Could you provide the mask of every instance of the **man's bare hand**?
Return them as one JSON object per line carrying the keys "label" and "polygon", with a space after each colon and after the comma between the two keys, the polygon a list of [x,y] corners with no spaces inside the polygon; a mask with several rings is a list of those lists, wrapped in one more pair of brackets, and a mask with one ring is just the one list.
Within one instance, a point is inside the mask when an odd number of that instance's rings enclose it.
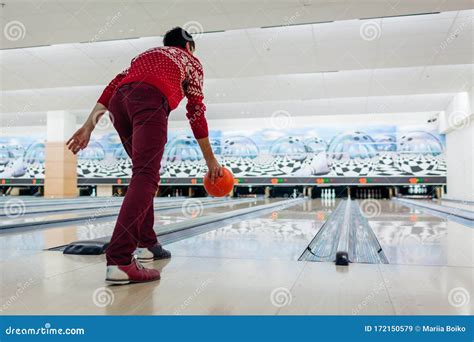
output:
{"label": "man's bare hand", "polygon": [[217,160],[217,159],[214,158],[207,161],[208,171],[208,175],[210,179],[212,184],[214,184],[217,178],[218,177],[222,177],[223,175],[223,173],[222,168]]}
{"label": "man's bare hand", "polygon": [[90,135],[91,137],[92,130],[84,126],[83,126],[75,132],[72,136],[66,143],[66,146],[67,144],[69,150],[70,150],[75,154],[76,154],[81,150],[86,148],[90,140]]}

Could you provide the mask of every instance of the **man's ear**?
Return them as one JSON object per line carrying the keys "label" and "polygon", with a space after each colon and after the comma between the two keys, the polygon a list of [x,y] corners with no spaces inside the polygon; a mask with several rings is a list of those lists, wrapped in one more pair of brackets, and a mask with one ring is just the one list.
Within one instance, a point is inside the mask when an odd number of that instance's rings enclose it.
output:
{"label": "man's ear", "polygon": [[191,53],[195,52],[193,51],[191,42],[186,42],[186,50]]}

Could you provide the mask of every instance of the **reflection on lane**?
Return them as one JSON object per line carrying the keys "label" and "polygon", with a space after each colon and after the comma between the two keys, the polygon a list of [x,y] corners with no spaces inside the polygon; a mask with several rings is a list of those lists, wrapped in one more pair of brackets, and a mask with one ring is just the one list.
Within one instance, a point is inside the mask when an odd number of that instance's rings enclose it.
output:
{"label": "reflection on lane", "polygon": [[407,207],[392,201],[381,200],[373,201],[379,206],[378,212],[367,219],[379,241],[388,259],[390,264],[438,265],[461,266],[474,266],[472,245],[474,240],[474,230],[452,221],[448,221],[425,213],[420,210]]}
{"label": "reflection on lane", "polygon": [[282,210],[264,214],[252,219],[248,219],[231,224],[225,225],[216,230],[167,245],[176,256],[258,259],[297,260],[301,254],[318,231],[336,205],[335,201],[323,204],[320,200],[310,200]]}

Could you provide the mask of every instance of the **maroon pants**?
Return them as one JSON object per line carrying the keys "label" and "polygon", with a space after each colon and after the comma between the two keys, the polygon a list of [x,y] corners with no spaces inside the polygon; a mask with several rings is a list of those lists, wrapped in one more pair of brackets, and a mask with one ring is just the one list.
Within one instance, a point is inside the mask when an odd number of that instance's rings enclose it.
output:
{"label": "maroon pants", "polygon": [[132,161],[132,177],[123,202],[110,243],[106,251],[107,265],[125,265],[131,262],[132,254],[137,247],[151,247],[158,243],[153,229],[154,217],[153,199],[158,188],[160,164],[167,139],[167,123],[169,112],[169,107],[166,97],[157,89],[150,85],[139,83],[130,83],[122,86],[116,91],[109,104],[109,108],[114,126],[118,133],[125,149]]}

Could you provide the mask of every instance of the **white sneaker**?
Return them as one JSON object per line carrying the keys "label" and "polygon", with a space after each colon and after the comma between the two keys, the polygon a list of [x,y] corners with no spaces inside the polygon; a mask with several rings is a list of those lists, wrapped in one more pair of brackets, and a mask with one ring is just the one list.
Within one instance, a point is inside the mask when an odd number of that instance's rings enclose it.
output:
{"label": "white sneaker", "polygon": [[151,262],[155,260],[166,259],[167,259],[171,257],[171,253],[167,250],[166,250],[160,245],[155,245],[155,246],[148,248],[137,248],[135,252],[135,254],[138,260],[143,263]]}

